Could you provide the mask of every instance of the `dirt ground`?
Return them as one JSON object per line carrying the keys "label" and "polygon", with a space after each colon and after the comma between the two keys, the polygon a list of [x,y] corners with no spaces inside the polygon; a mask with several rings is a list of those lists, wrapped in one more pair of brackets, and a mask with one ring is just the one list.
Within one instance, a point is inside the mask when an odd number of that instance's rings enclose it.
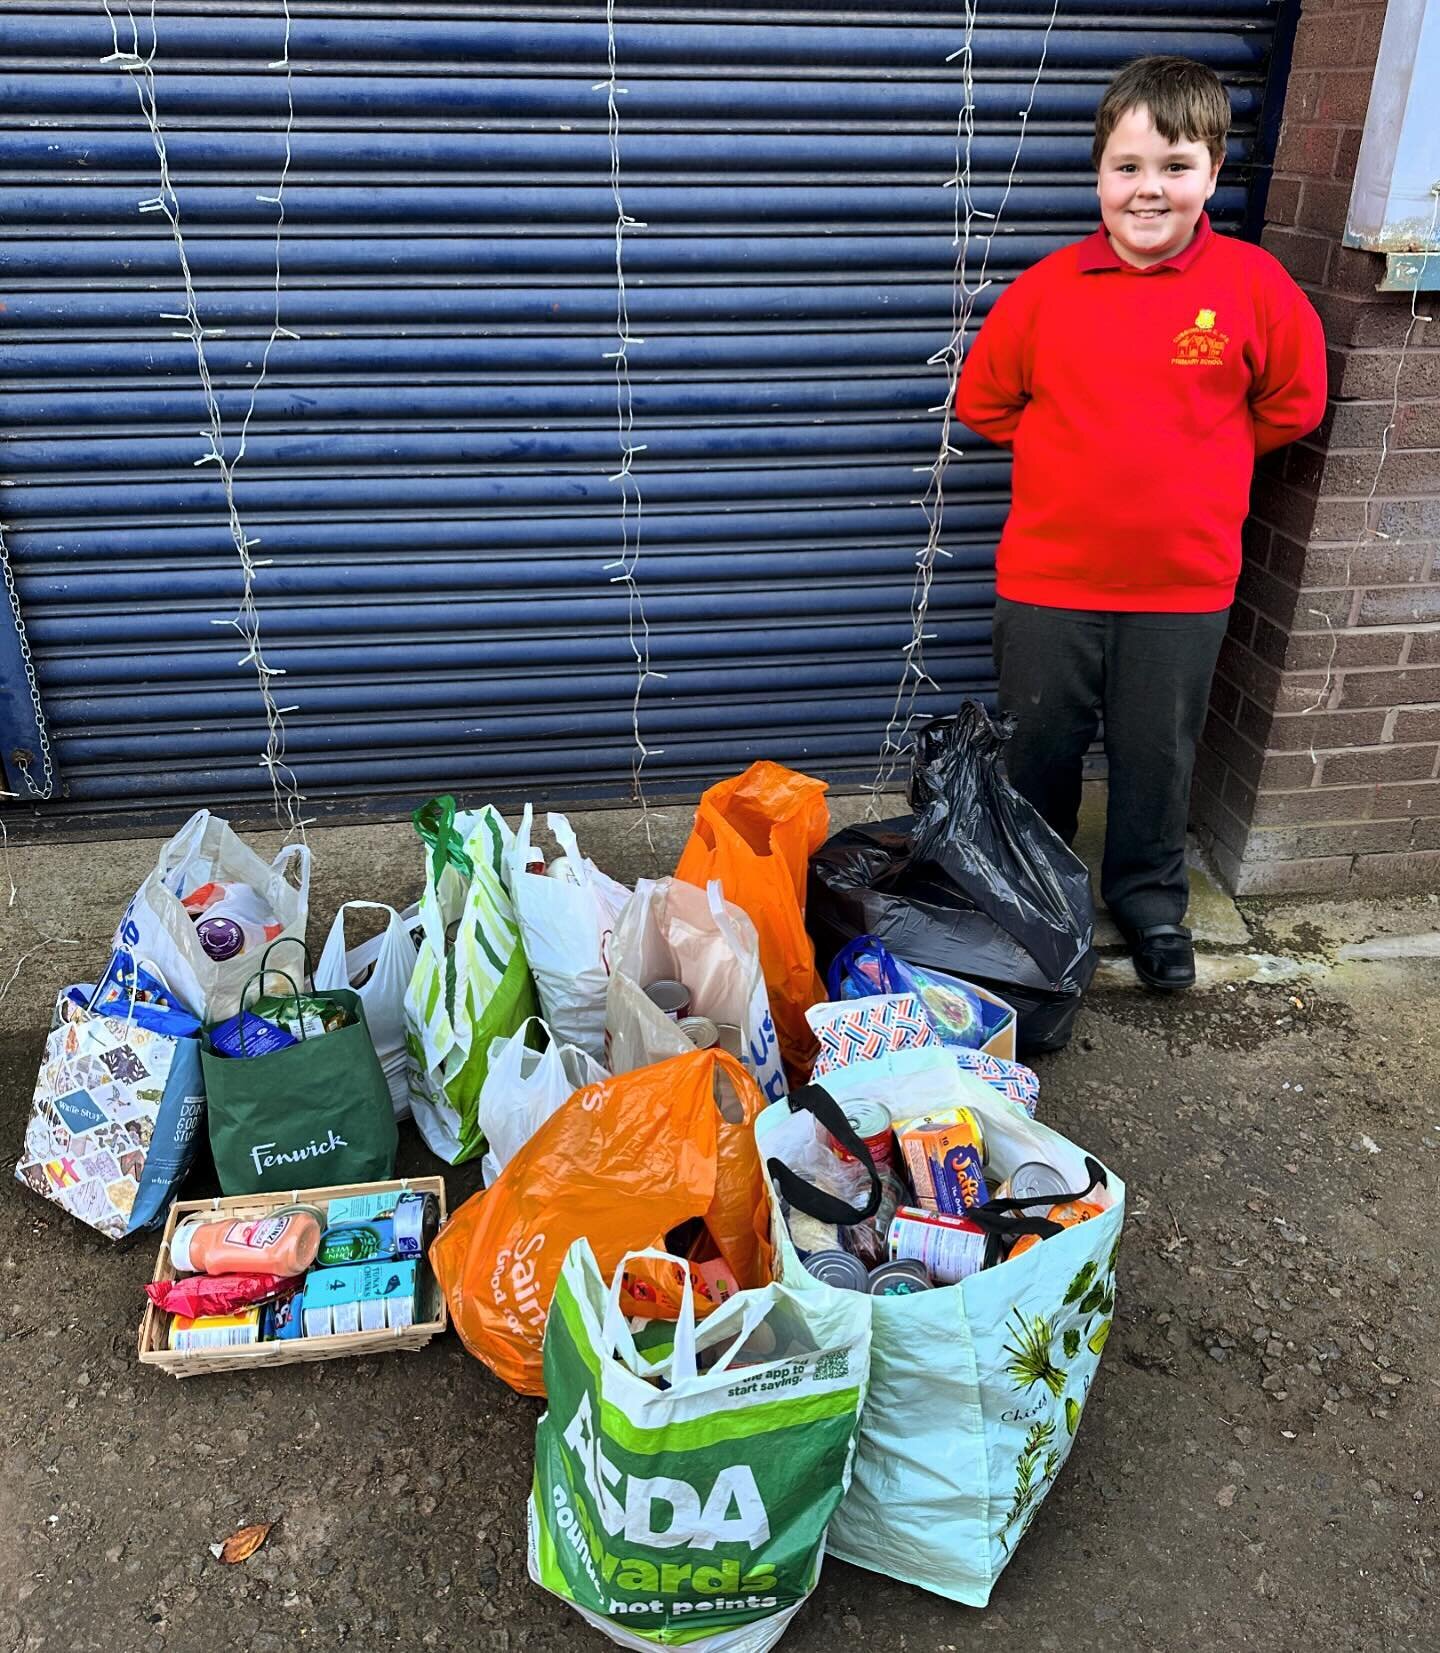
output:
{"label": "dirt ground", "polygon": [[[1335,964],[1322,933],[1300,909],[1258,918],[1266,950],[1299,952],[1309,975],[1277,985],[1233,981],[1173,1002],[1110,987],[1093,995],[1070,1050],[1041,1061],[1043,1117],[1117,1167],[1131,1189],[1114,1332],[1069,1465],[983,1613],[833,1561],[783,1645],[797,1653],[841,1646],[950,1651],[984,1645],[1041,1649],[1433,1649],[1440,1454],[1440,1295],[1434,1225],[1440,1181],[1440,1052],[1433,1015],[1440,965],[1422,961]],[[514,1396],[449,1338],[418,1354],[179,1382],[136,1364],[134,1340],[154,1238],[116,1250],[6,1179],[0,1199],[3,1479],[0,1483],[0,1649],[109,1653],[317,1648],[564,1649],[608,1645],[525,1576],[524,1511],[538,1403]],[[18,1145],[43,1035],[48,953],[25,968],[42,979],[0,1011],[0,1140]],[[241,1567],[218,1564],[208,1546],[255,1521],[277,1522],[266,1546]],[[401,1171],[432,1172],[436,1165],[407,1126]],[[465,1166],[447,1174],[453,1204],[479,1183]]]}

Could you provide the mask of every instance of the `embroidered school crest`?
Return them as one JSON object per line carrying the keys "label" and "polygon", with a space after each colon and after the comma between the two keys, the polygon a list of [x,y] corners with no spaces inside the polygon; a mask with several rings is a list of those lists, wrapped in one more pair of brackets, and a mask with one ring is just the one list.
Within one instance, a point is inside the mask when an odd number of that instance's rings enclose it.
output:
{"label": "embroidered school crest", "polygon": [[1172,357],[1172,365],[1189,366],[1221,366],[1230,336],[1216,329],[1216,310],[1203,308],[1198,311],[1193,324],[1174,336],[1175,353]]}

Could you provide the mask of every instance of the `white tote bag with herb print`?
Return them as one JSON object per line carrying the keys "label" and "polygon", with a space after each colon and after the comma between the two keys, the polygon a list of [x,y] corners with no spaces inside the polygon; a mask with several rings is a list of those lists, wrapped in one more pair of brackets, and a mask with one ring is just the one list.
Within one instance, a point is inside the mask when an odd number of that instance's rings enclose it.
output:
{"label": "white tote bag with herb print", "polygon": [[[979,1116],[985,1133],[987,1162],[998,1178],[1035,1159],[1053,1165],[1073,1191],[1087,1189],[1093,1164],[1105,1180],[1087,1197],[1105,1208],[1098,1214],[954,1285],[897,1297],[866,1297],[872,1318],[871,1379],[852,1484],[829,1529],[829,1553],[968,1605],[983,1606],[1069,1455],[1110,1328],[1126,1186],[1069,1140],[969,1076],[947,1049],[927,1046],[827,1073],[822,1086],[841,1104],[860,1096],[885,1103],[903,1118],[963,1105]],[[789,1162],[815,1121],[780,1104],[759,1115],[756,1132],[762,1158]],[[790,1240],[771,1184],[778,1277],[799,1292],[836,1293],[805,1270]]]}

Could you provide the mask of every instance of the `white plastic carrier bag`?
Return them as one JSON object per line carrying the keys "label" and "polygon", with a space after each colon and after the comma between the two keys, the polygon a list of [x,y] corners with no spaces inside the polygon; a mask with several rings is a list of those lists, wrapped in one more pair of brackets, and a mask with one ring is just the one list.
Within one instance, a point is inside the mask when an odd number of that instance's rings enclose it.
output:
{"label": "white plastic carrier bag", "polygon": [[565,852],[547,872],[540,851],[532,845],[533,809],[528,802],[505,865],[515,914],[545,1021],[559,1042],[578,1046],[598,1061],[603,1060],[609,949],[614,926],[632,892],[606,875],[582,854],[566,816],[549,813],[546,824]]}
{"label": "white plastic carrier bag", "polygon": [[[224,819],[200,809],[168,843],[122,916],[113,941],[114,949],[153,963],[187,1009],[210,1025],[238,1012],[241,991],[266,949],[278,939],[305,942],[311,855],[306,844],[286,844],[268,865],[245,844]],[[281,948],[276,952],[276,969],[301,963],[300,949]],[[213,918],[204,926],[210,906],[240,916]],[[214,901],[202,906],[212,886]]]}
{"label": "white plastic carrier bag", "polygon": [[711,880],[705,889],[671,878],[639,881],[617,924],[613,940],[606,1020],[606,1063],[617,1075],[695,1049],[688,1037],[643,991],[658,980],[679,980],[690,992],[690,1014],[738,1031],[738,1054],[770,1102],[785,1095],[786,1081],[753,924],[743,910],[723,898],[719,881]]}
{"label": "white plastic carrier bag", "polygon": [[[610,1078],[609,1072],[580,1047],[560,1043],[543,1020],[529,1018],[512,1036],[491,1042],[488,1071],[480,1093],[476,1116],[489,1148],[482,1159],[482,1174],[488,1188],[513,1156],[575,1091]],[[527,1042],[538,1031],[544,1037],[544,1046],[537,1049]]]}
{"label": "white plastic carrier bag", "polygon": [[[312,978],[318,991],[350,987],[357,992],[364,1007],[367,1025],[389,1089],[397,1121],[411,1114],[405,1038],[405,998],[419,956],[415,935],[420,927],[418,902],[401,913],[385,903],[354,899],[340,906]],[[389,914],[384,930],[353,948],[346,949],[345,913],[356,908]]]}

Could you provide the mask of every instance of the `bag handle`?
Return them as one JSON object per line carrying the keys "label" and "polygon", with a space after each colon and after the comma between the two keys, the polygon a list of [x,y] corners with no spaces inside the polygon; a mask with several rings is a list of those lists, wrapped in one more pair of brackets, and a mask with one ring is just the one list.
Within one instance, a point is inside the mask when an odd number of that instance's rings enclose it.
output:
{"label": "bag handle", "polygon": [[431,872],[437,889],[446,864],[452,865],[468,880],[474,877],[474,864],[455,825],[458,811],[456,801],[452,795],[439,795],[415,810],[412,816],[412,823],[418,835],[431,849]]}
{"label": "bag handle", "polygon": [[640,1358],[620,1303],[626,1267],[633,1260],[652,1259],[678,1266],[682,1276],[681,1308],[676,1327],[672,1372],[677,1380],[693,1379],[698,1371],[695,1343],[695,1311],[693,1286],[688,1268],[683,1260],[657,1248],[643,1248],[627,1252],[615,1269],[610,1286],[602,1332],[603,1353],[607,1358],[618,1349],[626,1350],[632,1370],[639,1368]]}
{"label": "bag handle", "polygon": [[870,953],[875,956],[880,972],[882,992],[906,991],[892,970],[891,955],[880,939],[869,934],[859,936],[844,946],[833,958],[826,977],[827,996],[831,1001],[841,999],[845,974],[856,960]]}
{"label": "bag handle", "polygon": [[710,879],[706,885],[707,903],[712,919],[737,959],[743,959],[746,955],[746,949],[728,912],[722,884],[719,879]]}
{"label": "bag handle", "polygon": [[882,1183],[869,1150],[860,1138],[829,1091],[817,1084],[807,1084],[791,1092],[788,1099],[791,1112],[808,1112],[867,1170],[871,1189],[863,1208],[856,1210],[839,1198],[814,1187],[778,1158],[768,1158],[767,1168],[773,1182],[790,1205],[822,1222],[838,1226],[854,1225],[875,1216],[882,1201]]}
{"label": "bag handle", "polygon": [[1108,1188],[1108,1178],[1104,1167],[1090,1155],[1084,1155],[1084,1165],[1090,1180],[1084,1189],[1076,1192],[1020,1198],[993,1199],[965,1214],[989,1235],[1005,1238],[1018,1238],[1031,1233],[1045,1239],[1064,1232],[1064,1226],[1037,1215],[1022,1215],[1024,1208],[1039,1205],[1046,1207],[1083,1200],[1098,1187]]}
{"label": "bag handle", "polygon": [[291,888],[308,889],[311,853],[308,845],[301,842],[284,845],[272,860],[270,870],[288,881],[290,864],[294,860],[299,860],[301,864],[301,884]]}
{"label": "bag handle", "polygon": [[[245,1018],[246,1014],[245,997],[249,989],[257,980],[261,982],[263,995],[263,979],[267,971],[262,963],[262,967],[248,978],[242,987],[237,1018],[237,1030],[242,1057],[247,1055],[245,1047]],[[288,972],[277,970],[268,973],[277,975],[290,984],[297,1002],[302,995],[294,979]],[[298,1019],[302,1044],[308,1039],[304,1023],[304,1019],[301,1015]]]}
{"label": "bag handle", "polygon": [[547,827],[560,845],[575,872],[581,886],[588,889],[592,883],[591,866],[580,850],[577,837],[566,816],[553,812],[547,814]]}

